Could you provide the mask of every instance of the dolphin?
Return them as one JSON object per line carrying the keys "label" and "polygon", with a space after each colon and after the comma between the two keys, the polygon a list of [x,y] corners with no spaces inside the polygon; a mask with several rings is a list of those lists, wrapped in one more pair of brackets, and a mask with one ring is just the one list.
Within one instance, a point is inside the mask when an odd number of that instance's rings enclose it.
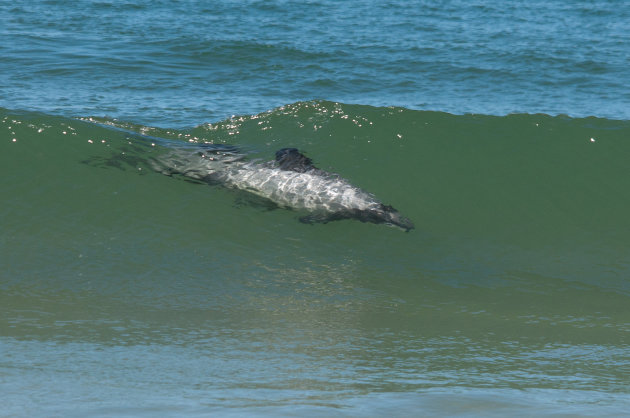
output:
{"label": "dolphin", "polygon": [[391,206],[383,204],[371,194],[351,184],[339,176],[314,167],[312,160],[295,148],[283,148],[277,151],[273,161],[263,162],[248,159],[233,146],[207,144],[194,147],[184,147],[173,149],[169,152],[152,159],[152,165],[155,170],[168,175],[180,175],[195,180],[248,192],[268,200],[279,206],[309,213],[299,218],[301,222],[310,224],[327,222],[345,219],[355,219],[360,221],[397,227],[407,232],[414,228],[414,224]]}

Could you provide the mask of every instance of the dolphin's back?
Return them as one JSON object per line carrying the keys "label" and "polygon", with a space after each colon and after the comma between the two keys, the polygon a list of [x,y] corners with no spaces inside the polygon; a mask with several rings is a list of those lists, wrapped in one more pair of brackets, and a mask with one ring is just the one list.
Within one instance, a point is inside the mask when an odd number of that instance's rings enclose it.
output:
{"label": "dolphin's back", "polygon": [[281,206],[297,209],[302,209],[313,212],[319,212],[323,211],[331,213],[349,209],[368,210],[377,206],[378,202],[369,194],[334,176],[322,176],[317,173],[280,170],[259,165],[247,164],[247,165],[226,171],[224,180],[227,186],[251,192],[275,202]]}

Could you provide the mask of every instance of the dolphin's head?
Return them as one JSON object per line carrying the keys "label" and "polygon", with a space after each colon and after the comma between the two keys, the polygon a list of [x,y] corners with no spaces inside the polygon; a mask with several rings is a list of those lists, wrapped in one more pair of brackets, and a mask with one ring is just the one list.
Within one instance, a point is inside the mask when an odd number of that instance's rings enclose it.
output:
{"label": "dolphin's head", "polygon": [[412,221],[403,215],[391,206],[381,204],[377,211],[378,215],[376,223],[383,223],[392,226],[400,228],[408,232],[415,227]]}
{"label": "dolphin's head", "polygon": [[359,220],[362,222],[367,222],[379,224],[384,224],[400,228],[407,232],[415,228],[415,227],[412,221],[399,213],[396,209],[389,205],[379,204],[377,207],[365,210],[355,210],[341,215],[337,213],[333,219],[353,218]]}

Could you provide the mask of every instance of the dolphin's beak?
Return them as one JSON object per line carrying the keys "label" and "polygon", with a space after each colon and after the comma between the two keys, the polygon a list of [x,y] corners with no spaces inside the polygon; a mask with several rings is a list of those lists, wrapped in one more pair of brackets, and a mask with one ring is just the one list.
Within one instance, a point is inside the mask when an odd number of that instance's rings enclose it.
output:
{"label": "dolphin's beak", "polygon": [[392,226],[398,227],[408,232],[415,227],[412,221],[406,217],[402,215],[395,209],[391,206],[387,206],[383,205],[382,209],[384,212],[384,223],[388,224]]}
{"label": "dolphin's beak", "polygon": [[415,227],[412,221],[409,219],[403,216],[398,213],[394,213],[396,214],[390,214],[390,219],[389,223],[393,226],[398,227],[408,232],[412,229],[416,228]]}

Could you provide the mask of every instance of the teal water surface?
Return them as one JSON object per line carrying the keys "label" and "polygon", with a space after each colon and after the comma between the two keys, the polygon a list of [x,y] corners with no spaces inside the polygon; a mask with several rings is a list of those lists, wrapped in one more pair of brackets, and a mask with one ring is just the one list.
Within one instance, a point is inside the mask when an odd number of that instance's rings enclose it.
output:
{"label": "teal water surface", "polygon": [[[379,415],[395,412],[429,415],[622,415],[628,406],[629,259],[628,122],[593,118],[575,119],[542,115],[474,116],[306,101],[248,117],[239,117],[186,130],[168,130],[104,119],[80,120],[4,110],[0,119],[3,163],[2,198],[2,387],[9,415],[130,415],[292,414]],[[385,226],[348,220],[316,225],[301,224],[292,210],[270,208],[225,188],[187,182],[152,171],[145,161],[162,146],[146,144],[134,132],[185,142],[239,143],[255,158],[271,159],[275,150],[290,145],[303,149],[320,167],[333,171],[399,209],[415,222],[416,229],[408,233]]]}

